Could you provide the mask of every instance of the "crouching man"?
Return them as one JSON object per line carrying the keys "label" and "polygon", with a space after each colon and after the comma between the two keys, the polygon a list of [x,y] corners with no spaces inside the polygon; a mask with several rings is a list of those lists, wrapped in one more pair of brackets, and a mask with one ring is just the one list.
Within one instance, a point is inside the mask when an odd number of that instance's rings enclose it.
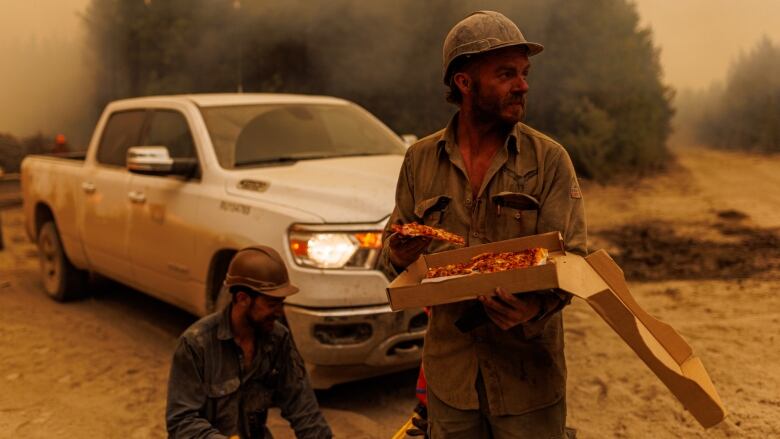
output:
{"label": "crouching man", "polygon": [[203,318],[188,328],[180,338],[172,363],[169,380],[166,419],[169,438],[226,438],[232,436],[250,439],[272,437],[266,426],[268,408],[278,406],[282,415],[292,426],[297,438],[332,438],[332,433],[320,411],[302,362],[289,332],[277,319],[282,316],[284,298],[299,291],[289,280],[287,270],[279,254],[268,246],[253,246],[239,251],[229,265],[225,286],[231,292],[232,300],[222,311]]}

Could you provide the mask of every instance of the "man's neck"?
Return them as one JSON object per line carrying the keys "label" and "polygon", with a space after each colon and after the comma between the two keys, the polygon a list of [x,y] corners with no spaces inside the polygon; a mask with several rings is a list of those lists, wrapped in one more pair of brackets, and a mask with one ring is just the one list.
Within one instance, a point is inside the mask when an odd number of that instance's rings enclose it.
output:
{"label": "man's neck", "polygon": [[505,123],[494,118],[489,121],[470,110],[471,106],[463,105],[458,115],[457,140],[459,150],[464,163],[465,170],[470,184],[473,197],[478,197],[493,158],[502,146],[511,127],[507,127]]}
{"label": "man's neck", "polygon": [[474,155],[479,155],[484,152],[486,152],[492,155],[498,147],[503,144],[512,127],[499,120],[493,119],[488,120],[482,117],[469,106],[463,105],[458,114],[457,137],[459,146],[464,147]]}
{"label": "man's neck", "polygon": [[237,308],[233,307],[230,314],[230,324],[234,339],[240,344],[250,342],[254,342],[255,336],[255,330],[246,320],[245,316],[242,315]]}

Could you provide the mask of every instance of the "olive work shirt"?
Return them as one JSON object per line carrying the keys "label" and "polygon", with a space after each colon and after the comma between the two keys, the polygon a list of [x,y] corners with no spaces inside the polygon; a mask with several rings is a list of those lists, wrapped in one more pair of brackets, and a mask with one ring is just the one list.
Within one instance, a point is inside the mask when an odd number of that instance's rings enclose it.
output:
{"label": "olive work shirt", "polygon": [[[492,159],[477,196],[473,196],[465,166],[456,141],[457,113],[445,129],[422,139],[408,149],[401,169],[396,191],[396,205],[385,230],[385,238],[391,234],[390,225],[416,222],[441,228],[465,237],[468,246],[554,231],[562,232],[567,250],[582,255],[586,254],[586,230],[583,200],[571,160],[562,146],[543,134],[521,123],[517,124]],[[475,385],[478,373],[483,377],[488,407],[480,408],[496,416],[521,414],[557,403],[565,394],[566,369],[563,348],[563,328],[560,310],[572,299],[561,291],[537,293],[543,300],[543,313],[531,322],[504,331],[491,321],[467,333],[459,332],[454,323],[474,301],[465,301],[433,307],[424,345],[423,364],[429,389],[444,403],[461,410],[479,409],[480,405]],[[500,210],[493,197],[503,192],[531,194],[541,203],[538,211],[520,211],[504,206]],[[386,238],[379,266],[392,281],[399,273],[389,260],[389,246]],[[425,252],[433,253],[454,248],[452,244],[434,240]]]}
{"label": "olive work shirt", "polygon": [[241,439],[273,438],[266,426],[267,410],[273,406],[280,407],[282,416],[291,424],[297,438],[318,439],[332,438],[332,434],[320,411],[313,391],[310,386],[303,364],[287,328],[277,321],[271,333],[257,335],[255,356],[249,369],[244,371],[242,350],[234,340],[230,324],[230,311],[233,305],[227,305],[223,311],[206,316],[195,323],[182,334],[174,354],[170,372],[166,416],[167,428],[170,438],[225,438],[237,434]]}

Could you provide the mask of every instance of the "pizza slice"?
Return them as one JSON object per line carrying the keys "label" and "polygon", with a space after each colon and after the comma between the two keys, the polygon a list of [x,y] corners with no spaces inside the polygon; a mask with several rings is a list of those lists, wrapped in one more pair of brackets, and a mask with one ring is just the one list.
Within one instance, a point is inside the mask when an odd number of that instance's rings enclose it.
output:
{"label": "pizza slice", "polygon": [[542,265],[546,264],[548,257],[548,251],[544,248],[533,248],[517,252],[483,253],[471,258],[470,262],[455,264],[451,264],[441,267],[433,267],[429,268],[426,276],[428,279],[453,276],[458,276],[481,273],[490,273],[510,270]]}
{"label": "pizza slice", "polygon": [[460,236],[442,229],[437,228],[412,222],[403,225],[393,224],[391,228],[393,232],[400,234],[400,235],[412,237],[419,236],[425,236],[440,240],[451,242],[461,246],[465,245],[465,239]]}
{"label": "pizza slice", "polygon": [[469,268],[467,263],[463,263],[459,264],[451,264],[441,267],[433,267],[428,269],[427,278],[435,278],[451,276],[473,274],[473,270]]}

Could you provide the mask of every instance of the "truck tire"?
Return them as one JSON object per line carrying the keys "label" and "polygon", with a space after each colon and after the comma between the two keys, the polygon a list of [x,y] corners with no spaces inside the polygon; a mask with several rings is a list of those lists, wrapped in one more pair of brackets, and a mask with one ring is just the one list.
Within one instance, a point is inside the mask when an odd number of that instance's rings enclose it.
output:
{"label": "truck tire", "polygon": [[88,273],[73,266],[65,254],[57,228],[53,221],[48,221],[40,229],[37,242],[43,287],[48,296],[57,301],[63,302],[85,296],[87,284]]}

